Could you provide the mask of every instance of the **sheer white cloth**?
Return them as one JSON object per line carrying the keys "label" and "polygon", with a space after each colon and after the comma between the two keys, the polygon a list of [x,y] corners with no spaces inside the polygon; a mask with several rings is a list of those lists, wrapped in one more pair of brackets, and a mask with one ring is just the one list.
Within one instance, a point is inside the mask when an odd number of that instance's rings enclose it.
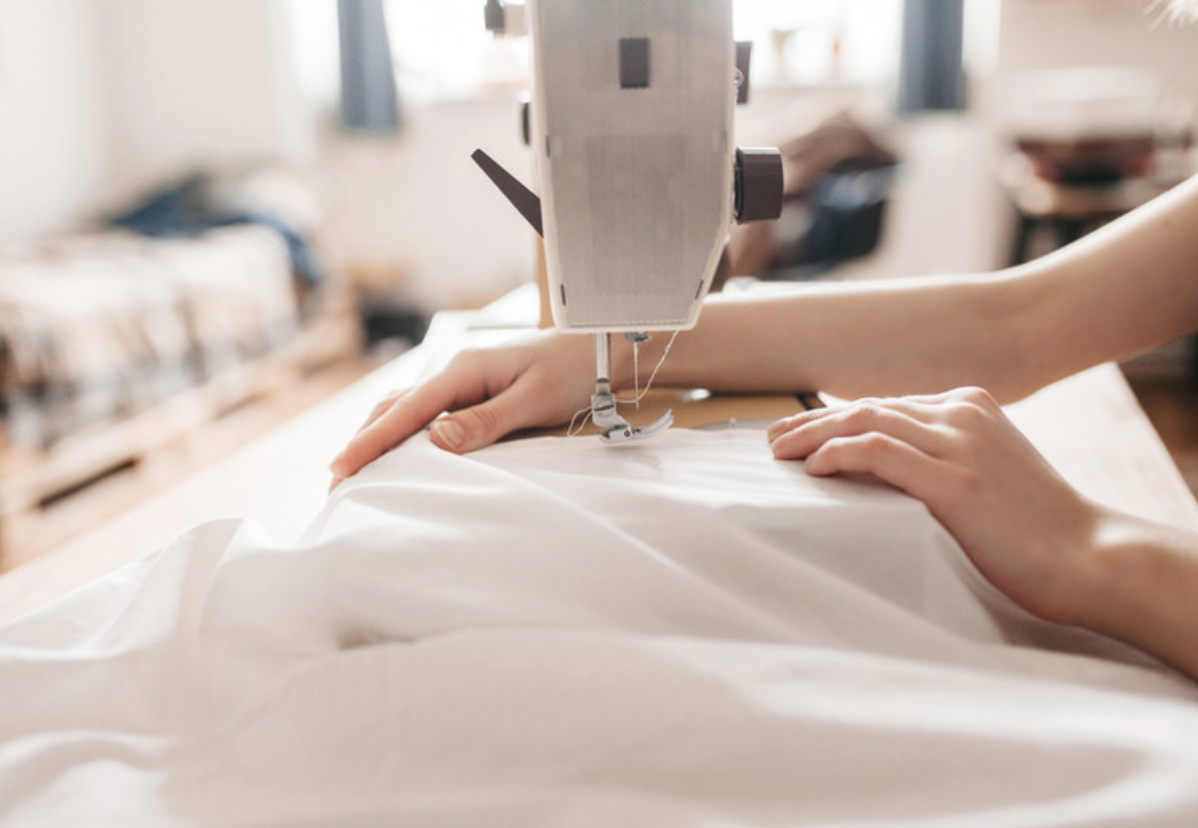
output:
{"label": "sheer white cloth", "polygon": [[342,487],[298,544],[281,549],[245,521],[217,522],[189,530],[152,558],[106,577],[0,631],[0,825],[556,826],[793,825],[854,826],[1191,826],[1198,811],[1198,694],[1192,684],[1110,641],[1031,620],[988,586],[921,504],[872,481],[809,479],[798,464],[773,461],[760,430],[674,431],[654,441],[612,448],[588,438],[522,440],[458,458],[417,437]]}

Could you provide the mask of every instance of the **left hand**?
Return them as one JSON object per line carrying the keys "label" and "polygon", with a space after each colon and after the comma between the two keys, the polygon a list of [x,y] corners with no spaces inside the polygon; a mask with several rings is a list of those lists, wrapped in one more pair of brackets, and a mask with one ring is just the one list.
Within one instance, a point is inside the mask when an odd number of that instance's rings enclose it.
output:
{"label": "left hand", "polygon": [[821,476],[845,472],[868,472],[924,502],[991,583],[1029,612],[1050,621],[1075,624],[1081,615],[1102,509],[1069,486],[1007,418],[993,398],[984,389],[964,388],[941,395],[860,400],[840,408],[811,411],[775,423],[768,432],[774,455],[780,459],[805,459],[808,473]]}
{"label": "left hand", "polygon": [[333,474],[332,488],[431,423],[430,438],[436,446],[460,454],[492,444],[507,434],[524,428],[559,425],[587,404],[594,377],[588,370],[593,354],[590,338],[551,331],[540,331],[495,347],[468,349],[456,355],[444,369],[410,389],[393,393],[380,402],[330,467]]}

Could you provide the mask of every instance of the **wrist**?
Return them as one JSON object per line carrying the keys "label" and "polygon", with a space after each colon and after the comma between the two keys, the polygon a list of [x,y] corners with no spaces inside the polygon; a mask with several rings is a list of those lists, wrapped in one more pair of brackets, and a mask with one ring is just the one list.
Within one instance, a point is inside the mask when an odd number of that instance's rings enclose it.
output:
{"label": "wrist", "polygon": [[1141,548],[1144,528],[1136,518],[1111,510],[1104,509],[1096,522],[1090,547],[1078,560],[1080,565],[1077,572],[1078,596],[1076,625],[1116,637],[1140,613],[1145,602],[1144,593],[1148,588],[1144,583],[1146,576],[1144,569],[1146,559]]}
{"label": "wrist", "polygon": [[1085,597],[1078,616],[1078,625],[1139,648],[1194,675],[1198,664],[1198,653],[1189,633],[1197,621],[1194,596],[1198,587],[1198,558],[1195,554],[1195,538],[1192,533],[1112,511],[1105,514],[1095,538],[1093,553],[1089,556],[1086,576],[1083,580]]}

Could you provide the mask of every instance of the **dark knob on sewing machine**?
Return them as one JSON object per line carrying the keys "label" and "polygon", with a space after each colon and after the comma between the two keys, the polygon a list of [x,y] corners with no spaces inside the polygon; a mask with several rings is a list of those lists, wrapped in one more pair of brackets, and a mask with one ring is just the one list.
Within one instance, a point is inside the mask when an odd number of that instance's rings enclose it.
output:
{"label": "dark knob on sewing machine", "polygon": [[783,202],[783,167],[781,153],[776,148],[737,148],[735,160],[735,199],[734,204],[736,221],[741,224],[752,222],[776,220],[781,214]]}

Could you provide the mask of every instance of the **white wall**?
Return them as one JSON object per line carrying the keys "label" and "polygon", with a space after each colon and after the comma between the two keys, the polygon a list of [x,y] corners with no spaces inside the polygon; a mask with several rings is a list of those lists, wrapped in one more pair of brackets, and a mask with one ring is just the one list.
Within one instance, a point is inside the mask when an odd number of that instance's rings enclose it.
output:
{"label": "white wall", "polygon": [[0,237],[0,241],[16,241],[58,231],[198,163],[261,160],[315,160],[315,132],[310,111],[303,100],[290,61],[281,0],[204,0],[200,2],[160,2],[156,0],[54,0],[50,2],[0,0]]}
{"label": "white wall", "polygon": [[480,147],[526,183],[531,184],[532,153],[523,145],[519,131],[519,104],[514,96],[497,96],[461,102],[418,103],[410,100],[401,103],[404,126],[398,137],[355,136],[332,130],[324,143],[320,168],[332,194],[327,216],[340,259],[376,270],[392,270],[406,274],[405,297],[433,307],[477,305],[533,277],[536,235],[471,160],[472,151]]}
{"label": "white wall", "polygon": [[1154,13],[1152,0],[1004,0],[1001,18],[1000,72],[1010,73],[1067,67],[1114,66],[1150,66],[1158,70],[1166,81],[1198,91],[1198,25],[1173,25],[1158,21],[1163,13],[1159,2]]}
{"label": "white wall", "polygon": [[286,159],[310,160],[314,151],[314,133],[292,70],[286,29],[278,3],[267,0],[204,0],[200,2],[163,2],[159,0],[104,0],[97,33],[101,57],[110,81],[109,95],[113,178],[125,189],[147,185],[199,163]]}
{"label": "white wall", "polygon": [[107,173],[108,142],[99,59],[92,34],[98,5],[87,0],[55,0],[51,2],[0,0],[0,242],[16,241],[53,230],[94,207],[103,196]]}

